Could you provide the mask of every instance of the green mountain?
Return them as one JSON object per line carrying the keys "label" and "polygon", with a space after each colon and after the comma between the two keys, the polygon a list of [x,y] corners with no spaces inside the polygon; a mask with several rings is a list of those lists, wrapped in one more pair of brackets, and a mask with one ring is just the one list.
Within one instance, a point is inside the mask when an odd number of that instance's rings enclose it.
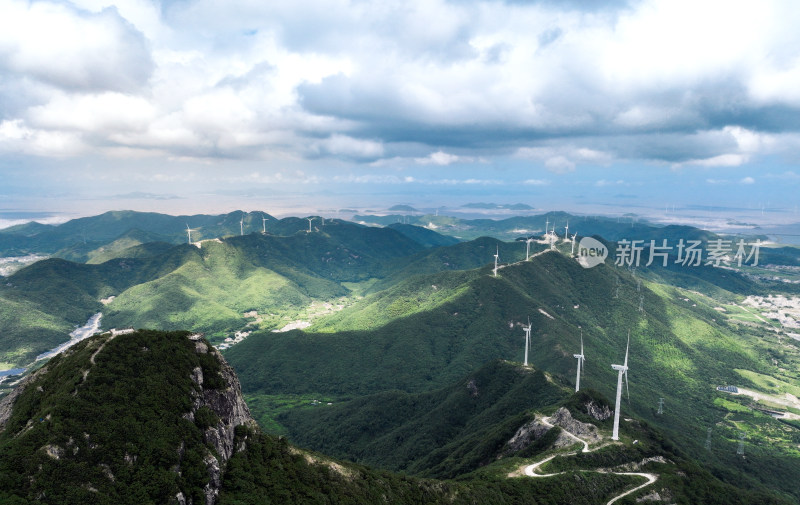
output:
{"label": "green mountain", "polygon": [[494,460],[506,442],[513,437],[516,430],[530,420],[529,411],[548,407],[560,402],[569,392],[569,388],[553,383],[554,379],[537,370],[528,369],[495,360],[453,385],[434,391],[416,394],[393,390],[373,394],[329,406],[322,405],[289,411],[280,420],[289,427],[289,437],[297,443],[337,457],[391,470],[442,478],[450,478],[469,472]]}
{"label": "green mountain", "polygon": [[[237,378],[220,354],[202,337],[184,332],[139,331],[120,335],[104,334],[86,340],[54,358],[0,402],[0,502],[12,504],[205,504],[210,505],[287,503],[300,504],[345,503],[442,504],[591,504],[604,502],[640,483],[641,479],[615,470],[602,472],[567,470],[563,475],[545,478],[485,474],[456,481],[439,481],[410,478],[334,460],[293,447],[284,440],[260,433],[240,395]],[[645,465],[648,471],[656,470],[680,502],[702,489],[715,499],[703,503],[783,503],[768,495],[743,492],[722,484],[700,468],[679,460],[680,456],[658,447],[657,434],[646,428],[632,428],[642,441],[637,449],[601,455],[602,461],[610,463],[650,453],[652,462]],[[559,436],[558,427],[528,448],[544,450]],[[508,460],[514,468],[527,463],[524,459]],[[530,387],[544,386],[540,372]],[[575,464],[565,451],[560,451],[568,461],[558,461],[562,465]],[[683,483],[676,475],[690,476]],[[492,393],[482,385],[485,396]],[[599,462],[587,461],[587,468]]]}
{"label": "green mountain", "polygon": [[[314,301],[329,301],[348,295],[351,291],[343,283],[356,283],[387,275],[395,260],[423,251],[425,247],[393,229],[366,227],[345,222],[334,221],[323,227],[323,231],[311,233],[301,231],[289,236],[265,235],[258,233],[202,242],[199,247],[184,245],[169,247],[162,243],[137,244],[122,251],[110,246],[97,253],[96,260],[109,258],[106,262],[83,264],[53,258],[35,263],[11,275],[0,288],[0,297],[6,308],[0,315],[7,323],[1,328],[7,337],[0,342],[0,361],[23,365],[37,355],[65,340],[70,329],[84,323],[93,313],[103,312],[105,328],[134,326],[167,329],[188,329],[209,332],[219,341],[253,322],[245,313],[257,311],[263,325],[269,328],[281,327]],[[21,312],[32,306],[35,310],[28,314],[10,313],[15,306]],[[53,328],[59,331],[39,333],[42,328]],[[27,327],[18,321],[33,321]],[[131,241],[136,232],[126,235]]]}
{"label": "green mountain", "polygon": [[[523,342],[522,326],[529,316],[534,329],[531,359],[535,367],[570,381],[576,371],[572,353],[577,352],[582,331],[588,358],[584,385],[612,397],[617,376],[608,364],[623,360],[626,332],[631,331],[630,412],[663,430],[674,443],[701,461],[727,482],[763,490],[765,486],[798,496],[789,476],[800,471],[796,449],[797,429],[752,409],[735,405],[714,389],[718,385],[748,383],[737,370],[749,370],[794,383],[800,356],[792,345],[776,354],[777,338],[764,331],[730,321],[716,308],[715,301],[698,294],[632,276],[628,271],[608,265],[585,269],[559,252],[547,252],[528,261],[502,268],[495,279],[490,268],[416,276],[372,295],[315,325],[314,330],[281,334],[255,333],[226,354],[241,376],[245,394],[263,404],[287,394],[304,394],[343,400],[395,390],[410,394],[442,389],[494,358],[522,362]],[[403,444],[395,444],[402,455],[359,452],[348,455],[375,462],[402,459]],[[339,434],[333,422],[329,432],[323,422],[308,434],[327,441]],[[747,460],[736,459],[736,443],[743,428],[748,433]],[[308,426],[299,410],[281,418],[292,426]],[[714,428],[714,451],[705,451],[703,447],[707,427]],[[655,412],[661,397],[671,412],[666,417]],[[420,469],[421,460],[409,461],[406,467]],[[270,416],[258,408],[258,417]]]}
{"label": "green mountain", "polygon": [[0,256],[14,256],[32,253],[42,253],[79,261],[84,261],[94,256],[92,252],[102,247],[119,247],[123,244],[112,245],[115,241],[122,240],[131,234],[138,235],[135,239],[143,243],[142,237],[146,235],[148,241],[163,241],[175,244],[187,242],[186,226],[193,228],[192,240],[239,235],[241,230],[240,221],[244,220],[244,233],[260,232],[263,228],[262,217],[266,217],[271,224],[278,221],[266,213],[247,213],[236,211],[223,216],[208,215],[174,216],[164,214],[129,211],[111,211],[97,216],[74,219],[59,225],[42,225],[38,223],[29,223],[0,230]]}
{"label": "green mountain", "polygon": [[387,227],[398,231],[418,243],[426,247],[435,247],[453,245],[460,241],[452,237],[445,236],[438,233],[425,227],[398,223],[394,223],[387,226]]}
{"label": "green mountain", "polygon": [[[584,386],[597,391],[597,402],[613,397],[617,374],[608,365],[622,359],[627,331],[631,331],[630,401],[622,409],[641,429],[625,424],[626,437],[647,440],[648,452],[630,452],[631,446],[554,459],[543,468],[563,468],[609,495],[634,477],[596,475],[585,471],[658,456],[678,462],[680,470],[727,497],[728,485],[762,494],[767,488],[796,503],[800,497],[791,480],[799,472],[800,408],[781,395],[800,396],[800,353],[779,318],[745,303],[745,295],[796,295],[800,290],[792,275],[800,261],[797,248],[762,248],[761,268],[726,269],[675,265],[628,269],[613,265],[613,239],[624,238],[710,241],[720,237],[697,229],[574,217],[558,213],[499,221],[427,216],[423,222],[463,237],[475,233],[520,239],[534,234],[538,221],[570,220],[570,231],[599,230],[609,233],[612,257],[602,266],[586,270],[570,257],[571,243],[561,241],[551,253],[534,241],[527,262],[525,241],[503,242],[485,235],[463,243],[418,226],[397,224],[381,228],[331,220],[296,218],[263,221],[259,213],[244,214],[245,236],[239,236],[243,213],[194,217],[193,245],[183,243],[187,218],[122,212],[97,216],[98,229],[84,243],[57,243],[61,227],[22,226],[0,235],[0,242],[22,237],[14,247],[43,244],[86,264],[54,258],[32,264],[0,282],[0,361],[7,367],[28,364],[35,356],[66,340],[68,332],[95,313],[103,312],[103,327],[144,327],[204,331],[215,345],[239,331],[249,335],[224,352],[242,380],[247,399],[261,425],[313,449],[421,477],[489,480],[514,472],[514,458],[532,458],[553,449],[546,440],[519,454],[504,450],[508,435],[540,414],[566,404],[577,420],[582,408],[566,399],[575,371],[575,354],[582,332],[588,358]],[[505,498],[525,489],[569,489],[567,477],[520,484],[513,479],[497,481]],[[465,394],[465,382],[488,375],[507,378],[476,402]],[[537,372],[519,375],[523,351],[523,327],[530,320],[534,330],[531,360]],[[676,503],[711,503],[699,490],[671,483]],[[718,392],[718,385],[734,385],[754,391],[756,397]],[[246,465],[269,465],[256,457],[241,468],[246,482],[261,478]],[[692,459],[712,473],[713,478],[690,469]],[[494,277],[492,259],[498,249],[502,267]],[[264,450],[273,455],[291,450],[279,444]],[[745,457],[735,454],[743,431]],[[312,399],[334,404],[307,408]],[[788,412],[778,420],[770,416],[769,410]],[[582,419],[607,430],[602,421]],[[463,496],[477,492],[473,481]],[[656,412],[660,397],[666,412]]]}

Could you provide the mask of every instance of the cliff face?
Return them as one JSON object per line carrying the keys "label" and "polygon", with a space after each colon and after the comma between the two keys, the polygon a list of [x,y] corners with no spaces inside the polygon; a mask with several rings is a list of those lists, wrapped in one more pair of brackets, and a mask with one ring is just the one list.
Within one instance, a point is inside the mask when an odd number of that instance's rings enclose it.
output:
{"label": "cliff face", "polygon": [[[183,416],[192,422],[196,421],[197,413],[203,408],[207,409],[216,416],[217,421],[203,430],[203,440],[215,450],[204,458],[209,479],[203,489],[206,505],[213,505],[217,500],[221,487],[221,474],[226,462],[237,452],[245,449],[244,443],[234,448],[235,428],[241,425],[257,430],[257,425],[242,397],[240,383],[233,370],[218,351],[203,341],[200,335],[194,334],[187,337],[195,343],[195,352],[199,354],[210,354],[220,363],[220,369],[218,373],[222,380],[222,385],[214,388],[204,387],[205,379],[202,366],[198,366],[193,369],[190,376],[197,389],[191,391],[192,403],[191,411]],[[185,496],[179,496],[177,502],[188,505]]]}
{"label": "cliff face", "polygon": [[[124,503],[156,503],[190,505],[213,505],[218,502],[226,466],[232,456],[245,449],[247,437],[234,441],[237,426],[248,427],[247,433],[257,433],[257,427],[243,399],[238,379],[221,354],[199,335],[177,332],[140,331],[125,335],[93,337],[52,359],[45,369],[36,372],[0,402],[0,502],[21,498],[59,504],[82,503]],[[29,447],[38,448],[30,455]]]}

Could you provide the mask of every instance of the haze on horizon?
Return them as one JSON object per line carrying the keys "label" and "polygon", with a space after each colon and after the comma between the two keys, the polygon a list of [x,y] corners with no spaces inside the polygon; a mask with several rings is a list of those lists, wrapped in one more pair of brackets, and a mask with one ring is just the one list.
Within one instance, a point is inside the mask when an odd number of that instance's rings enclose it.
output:
{"label": "haze on horizon", "polygon": [[257,209],[278,213],[353,206],[371,208],[401,203],[430,208],[475,202],[526,203],[538,209],[601,213],[604,208],[654,214],[674,206],[685,209],[719,209],[730,218],[765,215],[776,222],[797,222],[800,139],[800,12],[791,1],[579,1],[309,1],[260,5],[234,0],[221,9],[212,1],[90,0],[0,1],[0,216],[37,212],[85,215],[125,208],[176,213],[210,213]]}

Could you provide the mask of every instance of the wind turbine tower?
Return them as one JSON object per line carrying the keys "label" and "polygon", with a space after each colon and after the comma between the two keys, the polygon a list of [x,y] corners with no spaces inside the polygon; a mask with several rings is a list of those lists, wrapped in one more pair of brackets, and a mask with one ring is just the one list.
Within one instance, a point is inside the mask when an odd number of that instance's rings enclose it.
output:
{"label": "wind turbine tower", "polygon": [[498,266],[499,252],[499,247],[498,245],[496,249],[496,253],[494,256],[494,277],[498,276],[497,275]]}
{"label": "wind turbine tower", "polygon": [[578,392],[580,389],[580,379],[583,366],[582,366],[585,359],[583,347],[582,330],[581,331],[581,347],[580,354],[574,354],[573,356],[578,360],[577,364],[576,385],[575,391]]}
{"label": "wind turbine tower", "polygon": [[568,229],[569,231],[569,223],[567,220],[567,223],[565,227],[565,240],[568,240],[569,238]]}
{"label": "wind turbine tower", "polygon": [[572,242],[571,255],[572,256],[574,257],[574,253],[575,243],[577,235],[577,232],[575,232],[572,238]]}
{"label": "wind turbine tower", "polygon": [[244,215],[246,214],[243,214],[241,219],[240,222],[240,235],[244,236],[243,235],[243,225]]}
{"label": "wind turbine tower", "polygon": [[523,329],[525,332],[525,347],[524,362],[524,366],[528,367],[528,360],[529,350],[531,343],[531,327],[532,329],[531,322],[528,316],[528,325],[523,327]]}
{"label": "wind turbine tower", "polygon": [[308,233],[311,233],[312,231],[312,229],[311,224],[314,218],[312,217],[310,218],[306,218],[309,222],[309,228]]}
{"label": "wind turbine tower", "polygon": [[547,218],[546,221],[545,232],[544,237],[546,238],[550,237],[548,236],[549,230],[549,218]]}
{"label": "wind turbine tower", "polygon": [[186,228],[187,226],[188,243],[191,244],[192,244],[191,237],[191,231],[197,231],[193,229],[190,229],[188,224],[187,222]]}
{"label": "wind turbine tower", "polygon": [[530,257],[530,245],[532,241],[533,243],[533,237],[528,237],[526,240],[526,261],[528,261]]}
{"label": "wind turbine tower", "polygon": [[630,338],[628,332],[628,342],[626,346],[626,353],[624,363],[623,365],[612,364],[611,368],[618,371],[618,378],[615,407],[614,416],[614,423],[613,427],[612,440],[619,440],[619,423],[621,403],[621,391],[623,376],[625,376],[626,389],[629,397],[628,381],[627,376],[628,366],[627,364],[628,360],[629,342]]}
{"label": "wind turbine tower", "polygon": [[267,218],[262,216],[262,227],[263,225],[262,233],[265,234],[266,234],[266,230],[265,225]]}

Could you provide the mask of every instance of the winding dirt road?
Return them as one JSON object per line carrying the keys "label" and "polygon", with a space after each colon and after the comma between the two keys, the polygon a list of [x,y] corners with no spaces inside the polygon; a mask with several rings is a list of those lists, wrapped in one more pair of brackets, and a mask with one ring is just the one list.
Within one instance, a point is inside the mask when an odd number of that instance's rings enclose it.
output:
{"label": "winding dirt road", "polygon": [[[611,473],[616,475],[637,476],[645,478],[646,482],[622,493],[614,497],[605,504],[611,505],[618,500],[647,486],[654,483],[658,479],[658,475],[653,473],[627,472],[611,472],[600,470],[585,470],[601,473]],[[536,473],[536,469],[558,456],[569,456],[578,454],[578,450],[573,452],[554,454],[547,457],[535,463],[523,467],[523,474],[529,477],[540,478],[550,477],[560,475],[566,472],[561,472],[546,474]],[[569,437],[585,445],[580,452],[585,453],[591,452],[606,446],[610,444],[602,444],[590,449],[588,442],[562,428],[563,432]],[[545,417],[540,419],[543,424],[552,428],[554,425],[549,422],[549,418]]]}

